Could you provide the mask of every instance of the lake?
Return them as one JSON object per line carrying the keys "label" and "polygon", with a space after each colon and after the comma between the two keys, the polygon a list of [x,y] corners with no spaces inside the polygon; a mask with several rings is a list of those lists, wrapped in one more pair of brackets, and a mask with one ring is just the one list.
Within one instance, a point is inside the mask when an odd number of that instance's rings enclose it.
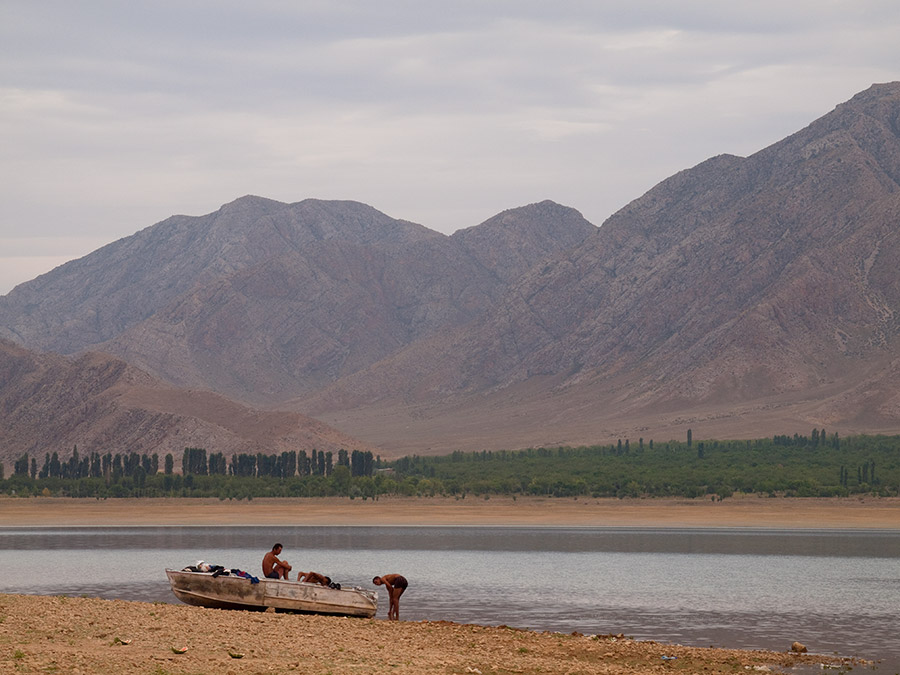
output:
{"label": "lake", "polygon": [[[900,673],[900,531],[725,529],[425,527],[234,527],[0,528],[0,592],[51,595],[80,595],[158,602],[177,602],[164,575],[165,567],[178,569],[202,560],[259,575],[262,556],[277,540],[285,545],[282,555],[295,569],[320,571],[345,585],[373,588],[372,576],[394,572],[404,574],[411,583],[401,602],[402,620],[438,620],[590,634],[623,634],[638,639],[707,646],[784,651],[797,639],[814,652],[880,659],[879,672]],[[387,595],[380,589],[378,617],[386,616]]]}

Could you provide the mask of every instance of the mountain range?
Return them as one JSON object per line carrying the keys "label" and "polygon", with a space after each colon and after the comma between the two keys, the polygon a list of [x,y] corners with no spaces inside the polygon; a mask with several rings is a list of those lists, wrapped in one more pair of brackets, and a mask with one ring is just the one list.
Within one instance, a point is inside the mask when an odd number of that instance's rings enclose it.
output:
{"label": "mountain range", "polygon": [[[645,438],[704,437],[753,437],[825,427],[843,432],[900,430],[897,327],[900,316],[900,82],[873,86],[791,136],[746,158],[720,155],[670,177],[596,227],[571,208],[547,201],[517,208],[447,236],[354,202],[306,200],[293,204],[246,196],[202,217],[174,216],[14,288],[0,302],[0,404],[18,431],[0,431],[0,457],[73,439],[72,430],[82,425],[81,442],[160,447],[192,445],[235,451],[254,444],[271,449],[316,442],[372,447],[384,456]],[[57,382],[97,382],[91,406],[51,395]],[[30,411],[56,411],[60,421],[38,435],[24,422]],[[263,419],[284,432],[263,435],[249,420]],[[212,424],[215,410],[226,411],[230,426]],[[43,387],[20,386],[23,371]],[[312,424],[328,441],[302,434]]]}

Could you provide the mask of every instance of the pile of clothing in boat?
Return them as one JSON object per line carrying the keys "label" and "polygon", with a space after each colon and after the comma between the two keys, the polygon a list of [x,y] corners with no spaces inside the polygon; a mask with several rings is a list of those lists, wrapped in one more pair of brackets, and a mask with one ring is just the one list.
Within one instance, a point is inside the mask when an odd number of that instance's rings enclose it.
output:
{"label": "pile of clothing in boat", "polygon": [[231,576],[235,576],[249,579],[253,583],[259,583],[259,579],[243,570],[237,569],[227,569],[221,565],[210,564],[200,560],[194,565],[190,565],[183,568],[182,571],[211,573],[214,579],[221,575]]}

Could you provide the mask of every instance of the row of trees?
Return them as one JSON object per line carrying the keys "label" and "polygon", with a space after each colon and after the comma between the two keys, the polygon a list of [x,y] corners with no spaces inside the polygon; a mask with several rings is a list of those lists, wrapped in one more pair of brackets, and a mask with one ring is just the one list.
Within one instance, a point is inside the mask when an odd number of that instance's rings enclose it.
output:
{"label": "row of trees", "polygon": [[0,462],[0,493],[23,496],[34,495],[85,497],[149,497],[182,496],[235,498],[338,495],[367,498],[386,493],[415,494],[414,485],[385,484],[384,479],[372,480],[381,459],[368,452],[339,450],[335,465],[333,453],[314,450],[276,454],[237,454],[228,458],[222,453],[208,453],[204,448],[185,448],[181,460],[181,473],[175,473],[175,457],[170,453],[165,456],[160,472],[158,454],[101,454],[80,455],[76,447],[67,459],[61,460],[58,453],[47,454],[41,469],[36,460],[25,454],[14,462],[14,474],[4,481],[4,467]]}
{"label": "row of trees", "polygon": [[764,439],[732,441],[710,440],[685,442],[619,441],[611,445],[539,447],[516,451],[457,452],[437,457],[410,456],[388,463],[365,452],[287,452],[276,455],[207,453],[203,448],[186,448],[181,459],[182,473],[174,473],[174,456],[166,454],[162,473],[156,455],[78,455],[77,450],[64,460],[53,454],[45,457],[42,467],[26,455],[15,462],[14,475],[0,482],[0,493],[87,496],[217,496],[223,498],[269,496],[316,496],[335,495],[373,497],[383,494],[454,495],[526,494],[552,496],[672,496],[725,498],[736,492],[772,495],[839,496],[861,493],[900,495],[900,436],[852,436],[841,439],[817,429],[811,436],[776,436]]}
{"label": "row of trees", "polygon": [[[14,462],[14,475],[28,475],[32,478],[44,479],[49,478],[76,479],[91,477],[108,479],[116,477],[131,476],[141,471],[145,474],[156,474],[159,470],[158,455],[140,455],[136,453],[120,454],[107,453],[102,455],[95,452],[88,455],[80,456],[76,445],[68,459],[61,460],[57,452],[46,453],[42,464],[39,469],[36,457],[32,458],[26,453]],[[0,478],[3,478],[3,469],[0,463]],[[171,468],[167,463],[167,471]]]}
{"label": "row of trees", "polygon": [[[181,467],[183,475],[228,475],[244,477],[269,477],[288,478],[296,476],[330,476],[333,471],[333,453],[314,450],[308,455],[305,451],[276,454],[238,454],[231,456],[230,464],[223,453],[213,453],[208,456],[204,448],[184,448]],[[25,453],[15,461],[13,476],[29,476],[33,479],[63,479],[102,478],[108,482],[141,474],[145,476],[157,474],[160,470],[158,454],[115,453],[80,455],[76,446],[68,459],[61,460],[57,452],[47,453],[39,469],[37,460]],[[338,453],[338,466],[347,466],[351,476],[372,476],[377,462],[372,453],[355,450],[350,453],[341,448]],[[175,463],[173,454],[165,455],[163,472],[168,475],[174,474]],[[0,481],[4,476],[3,466],[0,462]]]}
{"label": "row of trees", "polygon": [[809,436],[800,435],[795,433],[793,436],[783,435],[777,435],[772,438],[775,444],[788,446],[817,447],[821,445],[829,445],[835,449],[840,449],[840,439],[837,432],[833,433],[829,439],[824,428],[820,429],[814,428]]}
{"label": "row of trees", "polygon": [[[308,456],[306,451],[291,451],[268,455],[262,453],[252,454],[243,453],[232,455],[229,463],[223,453],[211,453],[207,459],[207,451],[202,448],[185,448],[182,460],[182,474],[187,475],[227,475],[245,477],[260,477],[291,478],[295,476],[331,476],[334,469],[334,456],[332,451],[323,452],[313,449]],[[348,467],[351,476],[373,476],[377,460],[369,450],[365,452],[356,450],[349,453],[344,449],[339,449],[337,459],[337,466]],[[169,469],[169,456],[167,456],[167,473],[172,473]]]}

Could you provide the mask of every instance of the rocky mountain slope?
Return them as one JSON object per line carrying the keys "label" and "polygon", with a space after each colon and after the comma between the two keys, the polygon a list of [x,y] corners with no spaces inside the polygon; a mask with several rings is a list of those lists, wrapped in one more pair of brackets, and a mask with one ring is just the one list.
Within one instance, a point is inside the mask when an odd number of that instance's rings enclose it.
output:
{"label": "rocky mountain slope", "polygon": [[175,217],[20,286],[0,301],[0,335],[30,347],[72,353],[99,346],[177,385],[208,387],[233,398],[303,411],[384,449],[382,454],[609,440],[616,437],[680,437],[689,426],[696,435],[756,436],[826,427],[846,432],[900,430],[897,318],[900,312],[900,82],[873,86],[793,135],[747,158],[721,155],[669,178],[595,228],[572,209],[546,202],[508,211],[449,238],[354,203],[306,201],[291,205],[246,197],[202,218]]}
{"label": "rocky mountain slope", "polygon": [[96,353],[87,353],[72,359],[53,354],[39,354],[0,339],[0,413],[0,458],[9,474],[13,461],[26,452],[40,462],[45,452],[57,452],[66,457],[76,444],[82,454],[93,452],[131,452],[164,455],[171,452],[179,463],[184,447],[204,447],[229,454],[237,452],[268,453],[315,448],[319,450],[372,449],[316,420],[295,413],[271,412],[250,409],[208,392],[191,392],[163,385],[147,374],[117,359]]}
{"label": "rocky mountain slope", "polygon": [[[872,87],[796,134],[747,158],[720,156],[671,177],[613,216],[585,243],[532,268],[511,286],[490,319],[425,344],[420,343],[302,403],[306,410],[380,443],[399,444],[404,440],[377,430],[379,414],[403,415],[404,405],[417,405],[418,444],[449,431],[457,418],[521,443],[584,440],[612,435],[647,435],[662,429],[709,428],[725,434],[766,435],[773,420],[785,431],[837,425],[844,429],[898,429],[898,388],[894,382],[900,288],[900,83]],[[405,384],[403,391],[385,389],[387,382]]]}
{"label": "rocky mountain slope", "polygon": [[0,336],[34,348],[70,353],[99,348],[180,386],[207,387],[241,400],[271,403],[316,390],[384,358],[416,340],[470,322],[491,309],[507,282],[546,254],[579,243],[596,229],[574,210],[547,202],[507,212],[475,230],[450,237],[384,215],[360,203],[307,200],[294,205],[246,196],[202,218],[176,216],[20,286],[0,300]]}
{"label": "rocky mountain slope", "polygon": [[21,285],[0,300],[0,336],[33,348],[64,353],[75,353],[108,340],[158,312],[179,296],[238,272],[272,260],[292,251],[302,252],[325,242],[342,242],[363,245],[379,242],[399,244],[441,237],[423,227],[391,219],[367,206],[352,202],[323,202],[311,199],[291,206],[258,197],[244,197],[202,217],[174,216]]}
{"label": "rocky mountain slope", "polygon": [[[748,158],[720,156],[670,178],[609,219],[594,237],[569,255],[523,277],[505,300],[508,317],[481,328],[477,358],[469,356],[466,365],[489,383],[504,385],[533,375],[588,371],[566,380],[643,372],[630,396],[675,397],[695,401],[747,398],[814,387],[857,370],[861,364],[891,354],[896,345],[900,284],[900,86],[873,87],[796,134]],[[503,347],[516,335],[517,352]]]}

